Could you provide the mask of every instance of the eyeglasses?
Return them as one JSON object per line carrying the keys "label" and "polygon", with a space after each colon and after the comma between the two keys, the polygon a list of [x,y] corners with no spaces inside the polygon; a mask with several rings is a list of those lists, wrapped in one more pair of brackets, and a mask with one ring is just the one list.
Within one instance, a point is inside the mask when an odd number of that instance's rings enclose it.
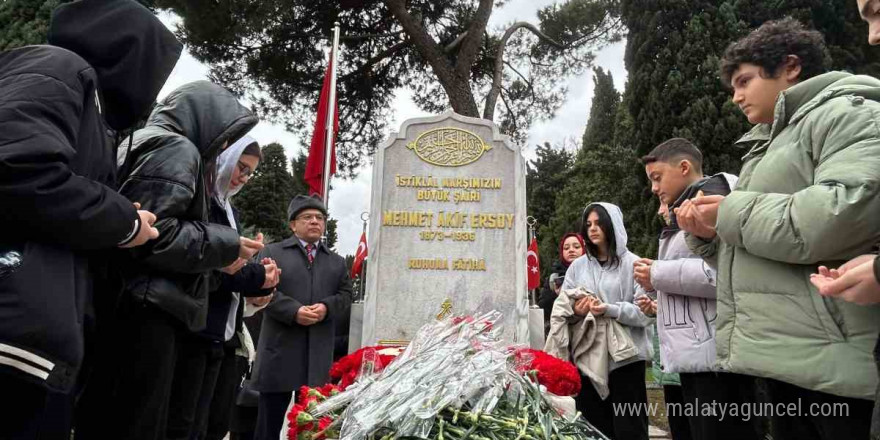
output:
{"label": "eyeglasses", "polygon": [[254,170],[253,170],[248,166],[239,161],[237,164],[239,170],[240,176],[241,177],[245,179],[250,179],[253,175]]}
{"label": "eyeglasses", "polygon": [[295,220],[302,220],[308,222],[315,220],[319,222],[324,222],[325,220],[325,216],[321,214],[304,214],[296,217]]}

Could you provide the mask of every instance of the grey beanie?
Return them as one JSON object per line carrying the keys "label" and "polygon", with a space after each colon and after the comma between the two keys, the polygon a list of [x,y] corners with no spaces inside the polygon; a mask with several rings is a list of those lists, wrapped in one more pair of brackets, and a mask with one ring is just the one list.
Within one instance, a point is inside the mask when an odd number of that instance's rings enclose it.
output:
{"label": "grey beanie", "polygon": [[327,211],[321,200],[314,197],[303,195],[296,195],[291,201],[287,209],[288,221],[293,220],[297,214],[306,209],[314,209],[318,210],[327,216]]}

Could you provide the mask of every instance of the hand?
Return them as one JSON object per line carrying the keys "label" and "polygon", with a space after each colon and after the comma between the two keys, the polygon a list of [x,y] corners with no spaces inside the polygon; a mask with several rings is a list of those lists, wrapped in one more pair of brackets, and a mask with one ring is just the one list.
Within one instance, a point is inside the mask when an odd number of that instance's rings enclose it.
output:
{"label": "hand", "polygon": [[591,308],[591,312],[595,317],[599,317],[604,315],[607,310],[607,304],[597,300],[592,306]]}
{"label": "hand", "polygon": [[869,261],[872,262],[877,255],[871,254],[865,254],[860,256],[856,257],[845,263],[836,269],[830,269],[825,266],[819,266],[818,271],[819,271],[819,275],[836,279],[838,278],[849,270]]}
{"label": "hand", "polygon": [[819,275],[819,276],[833,279],[837,279],[849,270],[867,262],[873,262],[876,255],[872,254],[865,254],[854,258],[845,263],[836,269],[830,269],[825,266],[819,266],[818,270],[818,274],[812,274],[811,277]]}
{"label": "hand", "polygon": [[326,318],[327,312],[327,308],[325,304],[321,303],[318,303],[313,305],[309,306],[313,312],[317,314],[319,322],[324,320]]}
{"label": "hand", "polygon": [[717,220],[717,214],[720,203],[724,200],[724,196],[717,195],[705,196],[700,192],[698,196],[693,199],[687,200],[678,208],[675,209],[676,218],[679,226],[681,229],[703,239],[713,239],[716,235],[715,227]]}
{"label": "hand", "polygon": [[140,227],[134,238],[129,242],[119,247],[122,248],[131,248],[142,245],[148,241],[159,237],[159,230],[153,226],[157,219],[155,215],[149,211],[144,210],[140,210],[141,205],[136,201],[134,205],[140,220]]}
{"label": "hand", "polygon": [[305,326],[309,326],[314,324],[319,321],[317,313],[312,310],[311,306],[303,306],[298,309],[295,317],[295,321],[300,325]]}
{"label": "hand", "polygon": [[256,307],[262,307],[266,305],[270,302],[275,293],[259,297],[252,297],[245,299],[248,303]]}
{"label": "hand", "polygon": [[261,288],[266,289],[276,287],[280,280],[281,269],[277,267],[277,265],[273,260],[269,263],[263,263],[265,271],[265,280]]}
{"label": "hand", "polygon": [[263,239],[263,234],[259,233],[256,238],[252,240],[245,237],[240,237],[240,246],[239,257],[247,260],[251,258],[258,252],[264,248]]}
{"label": "hand", "polygon": [[635,303],[644,314],[651,317],[656,316],[657,310],[657,302],[648,297],[643,295],[636,298]]}
{"label": "hand", "polygon": [[869,260],[855,267],[844,269],[843,273],[833,269],[829,271],[831,276],[816,274],[811,275],[811,283],[818,288],[820,293],[824,296],[835,297],[850,302],[862,305],[874,304],[880,302],[880,286],[874,274],[873,267],[873,260]]}
{"label": "hand", "polygon": [[574,313],[579,316],[586,316],[591,311],[591,307],[594,301],[595,301],[594,297],[589,296],[585,296],[575,302],[573,309]]}
{"label": "hand", "polygon": [[247,260],[241,258],[237,258],[233,263],[221,269],[221,271],[229,275],[233,275],[238,272],[241,268],[245,266],[247,262]]}
{"label": "hand", "polygon": [[877,255],[873,254],[865,254],[854,258],[840,266],[838,269],[842,273],[850,269],[861,265],[867,262],[873,262]]}
{"label": "hand", "polygon": [[651,279],[651,271],[653,260],[645,258],[642,258],[634,262],[634,278],[637,283],[642,286],[645,290],[650,291],[654,290]]}

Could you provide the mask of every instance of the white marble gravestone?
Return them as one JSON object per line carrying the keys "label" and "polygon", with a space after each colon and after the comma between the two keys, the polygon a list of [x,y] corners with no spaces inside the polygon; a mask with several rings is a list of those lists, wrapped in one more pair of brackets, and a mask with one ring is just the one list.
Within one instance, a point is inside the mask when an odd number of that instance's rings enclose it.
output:
{"label": "white marble gravestone", "polygon": [[409,120],[377,150],[373,172],[369,241],[370,252],[360,345],[407,343],[422,325],[445,314],[467,314],[495,309],[503,314],[503,338],[512,343],[529,344],[529,310],[526,283],[526,227],[525,162],[520,150],[489,121],[448,112],[439,116]]}

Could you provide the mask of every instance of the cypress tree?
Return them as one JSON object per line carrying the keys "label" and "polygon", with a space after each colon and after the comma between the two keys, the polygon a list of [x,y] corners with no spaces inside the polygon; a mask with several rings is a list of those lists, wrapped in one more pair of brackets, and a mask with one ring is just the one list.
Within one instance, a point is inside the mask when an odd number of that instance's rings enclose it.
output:
{"label": "cypress tree", "polygon": [[264,232],[267,242],[283,240],[291,235],[286,212],[288,204],[295,193],[294,179],[287,168],[287,160],[282,145],[275,143],[271,143],[263,148],[263,159],[253,176],[252,181],[248,183],[234,199],[234,204],[239,211],[239,216],[244,226],[254,228],[256,232]]}
{"label": "cypress tree", "polygon": [[631,204],[632,194],[638,190],[638,182],[633,175],[636,163],[634,152],[627,144],[615,141],[615,130],[617,126],[626,125],[621,119],[620,95],[614,87],[612,75],[596,68],[594,79],[595,90],[589,117],[583,138],[582,146],[554,202],[554,214],[548,223],[542,225],[539,246],[546,272],[558,257],[558,246],[560,238],[567,232],[579,232],[581,225],[581,213],[588,202],[611,202],[623,208]]}
{"label": "cypress tree", "polygon": [[[537,233],[554,218],[556,210],[556,199],[558,190],[563,187],[570,176],[570,171],[573,155],[560,146],[555,148],[546,142],[537,146],[537,158],[528,164],[526,177],[527,199],[528,214],[534,217],[536,221]],[[544,257],[540,259],[542,276],[547,277],[553,260],[545,250],[539,247],[539,254]],[[543,237],[539,234],[538,239],[543,242]]]}
{"label": "cypress tree", "polygon": [[62,2],[59,0],[5,0],[0,2],[0,51],[7,50],[27,45],[45,44],[52,10]]}
{"label": "cypress tree", "polygon": [[593,75],[594,90],[589,117],[582,139],[581,151],[593,149],[599,144],[609,144],[613,143],[617,108],[620,102],[620,93],[615,89],[610,69],[607,73],[600,68],[593,68]]}

